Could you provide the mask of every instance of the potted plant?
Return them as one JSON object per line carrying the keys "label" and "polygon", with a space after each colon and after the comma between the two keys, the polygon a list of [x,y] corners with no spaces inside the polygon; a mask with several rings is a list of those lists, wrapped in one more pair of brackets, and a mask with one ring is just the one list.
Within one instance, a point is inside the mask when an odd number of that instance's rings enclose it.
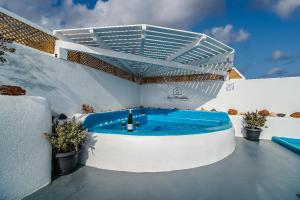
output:
{"label": "potted plant", "polygon": [[59,122],[54,122],[52,133],[46,133],[46,136],[52,146],[54,162],[54,167],[56,171],[59,175],[64,175],[69,173],[73,171],[78,163],[78,159],[81,148],[87,140],[87,133],[83,127],[81,123],[77,123],[74,118],[71,120],[66,121],[62,124],[57,123]]}
{"label": "potted plant", "polygon": [[246,138],[249,140],[254,141],[258,141],[260,136],[260,134],[262,131],[261,127],[265,127],[264,126],[266,122],[266,116],[264,116],[260,115],[257,111],[255,112],[247,112],[243,117],[244,126],[246,133]]}

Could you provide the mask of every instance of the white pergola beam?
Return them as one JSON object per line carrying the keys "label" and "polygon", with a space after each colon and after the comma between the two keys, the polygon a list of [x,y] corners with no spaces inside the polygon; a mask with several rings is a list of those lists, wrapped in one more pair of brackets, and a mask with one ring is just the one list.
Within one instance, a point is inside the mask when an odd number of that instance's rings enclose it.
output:
{"label": "white pergola beam", "polygon": [[[61,49],[67,49],[84,52],[104,59],[114,61],[115,65],[137,74],[159,73],[157,71],[178,71],[184,73],[211,73],[225,75],[227,66],[232,66],[234,49],[204,34],[167,28],[143,24],[138,25],[120,26],[112,26],[77,29],[56,30],[56,33],[62,35],[61,39],[70,43],[59,42]],[[156,67],[161,67],[160,70]]]}
{"label": "white pergola beam", "polygon": [[210,57],[216,55],[205,50],[199,48],[196,48],[192,50],[197,52],[201,53],[200,52],[208,57]]}
{"label": "white pergola beam", "polygon": [[[89,31],[93,36],[96,43],[99,44],[99,47],[109,49],[111,49],[110,46],[107,45],[101,37],[99,37],[97,33],[95,33],[94,29],[90,29]],[[126,68],[126,70],[134,74],[135,74],[137,73],[133,70],[132,69],[125,61],[120,60],[119,62]],[[111,64],[113,64],[117,66],[119,66],[115,64],[117,63],[115,63],[109,59],[109,60],[105,62],[107,62],[111,61]]]}
{"label": "white pergola beam", "polygon": [[206,39],[211,40],[217,44],[222,46],[222,47],[227,49],[227,51],[231,51],[229,52],[234,51],[234,49],[223,43],[222,43],[219,41],[209,36],[206,37],[208,38]]}
{"label": "white pergola beam", "polygon": [[[100,34],[102,42],[108,46],[99,46],[103,49],[105,49],[117,51],[157,59],[165,59],[169,61],[190,63],[194,60],[204,59],[227,53],[233,51],[232,48],[204,34],[156,26],[143,24],[139,24],[137,25],[113,26],[97,27],[77,29],[67,29],[54,31],[63,35],[63,39],[68,38],[78,43],[92,46],[96,46],[91,39]],[[97,42],[98,38],[93,41]]]}
{"label": "white pergola beam", "polygon": [[223,53],[228,52],[227,50],[213,44],[207,41],[204,41],[204,43],[214,47],[215,48],[223,52]]}
{"label": "white pergola beam", "polygon": [[202,35],[200,38],[200,39],[197,40],[186,46],[185,46],[170,56],[165,60],[170,61],[171,61],[187,52],[188,51],[189,51],[198,46],[198,45],[202,40],[206,38],[206,35]]}
{"label": "white pergola beam", "polygon": [[[177,71],[180,70],[184,70],[184,69],[168,68],[161,66],[163,67],[161,67],[157,69],[157,68],[146,72],[144,75],[145,77],[158,76],[165,75],[166,73],[173,72],[177,70]],[[191,71],[190,70],[188,71],[193,72],[195,71]]]}
{"label": "white pergola beam", "polygon": [[[202,44],[200,44],[198,45],[199,49],[206,50],[204,51],[209,52],[211,53],[211,54],[215,55],[222,54],[222,53],[209,47]],[[210,52],[211,51],[214,52],[215,53],[212,53]],[[209,50],[210,50],[210,51],[207,51]]]}
{"label": "white pergola beam", "polygon": [[139,55],[143,55],[144,51],[144,45],[146,37],[146,26],[144,25],[142,25],[141,40],[140,46],[140,50]]}
{"label": "white pergola beam", "polygon": [[152,35],[160,35],[169,36],[174,38],[175,37],[179,37],[186,40],[194,40],[198,38],[200,38],[198,37],[202,35],[198,34],[194,36],[180,35],[172,33],[163,32],[150,30],[147,30],[147,34],[148,33]]}
{"label": "white pergola beam", "polygon": [[71,42],[73,41],[69,38],[65,36],[59,32],[57,31],[53,31],[53,35],[59,39],[62,40]]}
{"label": "white pergola beam", "polygon": [[208,73],[212,73],[222,75],[226,75],[226,70],[225,72],[221,70],[212,70],[206,69],[203,67],[201,67],[193,65],[184,65],[180,63],[172,61],[168,61],[146,57],[125,53],[110,50],[96,47],[92,47],[70,42],[59,40],[61,41],[57,41],[57,44],[59,48],[67,49],[91,54],[115,58],[121,60],[127,60],[135,62],[147,63],[149,64],[158,65],[175,68],[181,69],[192,70],[198,72]]}
{"label": "white pergola beam", "polygon": [[234,56],[234,52],[235,51],[224,54],[217,55],[206,59],[200,59],[193,61],[190,63],[188,64],[195,65],[199,66],[205,64],[220,63],[223,62],[232,63],[233,61]]}

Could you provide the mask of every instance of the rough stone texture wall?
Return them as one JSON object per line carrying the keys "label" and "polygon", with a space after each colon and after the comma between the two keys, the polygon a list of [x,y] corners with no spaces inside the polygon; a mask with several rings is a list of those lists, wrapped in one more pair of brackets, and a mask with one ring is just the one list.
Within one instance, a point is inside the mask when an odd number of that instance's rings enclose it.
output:
{"label": "rough stone texture wall", "polygon": [[8,96],[0,95],[0,178],[0,199],[20,199],[29,194],[50,183],[51,179],[51,147],[43,133],[51,131],[51,115],[49,103],[45,98],[24,96]]}

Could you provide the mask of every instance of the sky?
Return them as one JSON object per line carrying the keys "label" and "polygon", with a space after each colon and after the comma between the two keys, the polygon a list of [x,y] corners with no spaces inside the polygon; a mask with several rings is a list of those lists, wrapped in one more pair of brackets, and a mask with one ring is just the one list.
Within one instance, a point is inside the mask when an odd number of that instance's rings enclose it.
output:
{"label": "sky", "polygon": [[50,30],[68,28],[77,28],[113,25],[144,24],[149,24],[181,29],[203,33],[207,34],[227,44],[235,49],[235,55],[234,66],[249,79],[258,78],[267,78],[293,76],[300,76],[300,0],[0,0],[0,6],[9,10]]}

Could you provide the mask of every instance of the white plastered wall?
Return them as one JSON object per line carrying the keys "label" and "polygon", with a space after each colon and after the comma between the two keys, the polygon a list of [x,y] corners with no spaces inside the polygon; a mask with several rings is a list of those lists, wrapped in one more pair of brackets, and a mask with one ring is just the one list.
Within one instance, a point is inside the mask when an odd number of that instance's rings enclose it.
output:
{"label": "white plastered wall", "polygon": [[222,110],[226,111],[230,108],[234,108],[241,112],[254,111],[256,110],[267,109],[274,112],[282,112],[288,114],[298,111],[300,111],[300,93],[298,92],[300,84],[300,77],[287,77],[285,78],[257,79],[243,80],[236,80],[226,81],[215,99],[212,100],[203,105],[205,108],[210,109],[214,108],[218,110]]}
{"label": "white plastered wall", "polygon": [[[300,112],[300,93],[298,92],[300,84],[300,77],[290,77],[288,78],[258,79],[248,80],[212,81],[177,83],[155,84],[150,84],[142,85],[141,92],[141,104],[146,107],[167,107],[185,109],[199,109],[203,108],[207,110],[215,109],[219,111],[226,111],[230,108],[236,109],[240,112],[244,112],[265,109],[278,113],[284,113],[288,116],[294,112]],[[300,138],[300,119],[297,119],[288,117],[284,118],[272,117],[268,117],[267,128],[265,128],[261,138],[270,140],[272,136],[283,136],[287,137]],[[236,136],[243,136],[242,129],[242,120],[241,116],[231,117],[236,130]],[[177,97],[187,97],[182,99],[179,98],[175,99],[174,88],[180,88],[181,94]]]}
{"label": "white plastered wall", "polygon": [[[72,114],[81,111],[81,107],[84,103],[92,105],[97,112],[141,106],[150,107],[177,108],[184,109],[200,109],[203,107],[208,110],[213,109],[222,111],[226,111],[230,108],[234,108],[241,112],[251,111],[263,109],[267,109],[274,112],[282,112],[288,115],[293,112],[300,111],[300,95],[297,91],[300,84],[300,77],[288,78],[261,79],[247,80],[212,81],[150,84],[140,85],[91,68],[52,57],[53,56],[30,48],[18,45],[17,50],[15,54],[9,54],[7,64],[1,65],[0,72],[0,84],[18,85],[26,89],[28,95],[33,95],[46,97],[51,103],[52,110],[57,113],[63,112],[67,114]],[[179,87],[179,95],[174,92],[175,87],[177,92]]]}
{"label": "white plastered wall", "polygon": [[[215,109],[222,111],[226,111],[230,108],[234,108],[241,112],[253,111],[263,109],[267,109],[274,112],[292,113],[293,112],[300,111],[300,93],[298,92],[300,84],[300,77],[291,77],[289,78],[257,79],[247,80],[213,81],[192,82],[180,83],[150,84],[141,85],[141,104],[146,107],[171,107],[196,109],[200,109],[203,107],[208,110]],[[189,98],[187,99],[171,99],[174,97],[173,90],[179,87],[181,90],[181,96]]]}
{"label": "white plastered wall", "polygon": [[222,81],[204,81],[200,82],[184,82],[174,83],[152,84],[145,84],[141,86],[141,104],[146,107],[157,107],[168,108],[191,109],[200,109],[202,105],[210,101],[216,97],[221,89],[224,82]]}
{"label": "white plastered wall", "polygon": [[13,54],[9,53],[7,58],[8,62],[0,67],[0,85],[16,85],[26,89],[28,95],[45,97],[49,100],[53,111],[57,113],[63,112],[67,114],[71,114],[81,112],[82,104],[88,104],[94,107],[97,112],[118,109],[122,109],[132,107],[136,107],[140,105],[140,85],[124,79],[78,64],[55,58],[51,55],[20,45],[16,45],[16,52]]}

